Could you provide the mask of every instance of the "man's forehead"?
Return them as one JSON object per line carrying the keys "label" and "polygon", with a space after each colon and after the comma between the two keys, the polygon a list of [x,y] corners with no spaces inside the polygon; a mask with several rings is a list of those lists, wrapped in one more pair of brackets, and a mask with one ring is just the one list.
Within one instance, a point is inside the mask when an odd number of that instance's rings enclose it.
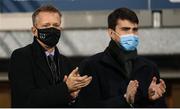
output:
{"label": "man's forehead", "polygon": [[128,28],[138,28],[138,24],[132,23],[118,23],[116,26],[116,27],[121,28],[123,27]]}
{"label": "man's forehead", "polygon": [[[36,17],[36,23],[39,22],[47,22],[51,21],[61,23],[61,19],[58,13],[48,12],[40,12]],[[52,15],[49,15],[50,14]]]}
{"label": "man's forehead", "polygon": [[138,28],[138,25],[116,25],[116,27],[121,28]]}
{"label": "man's forehead", "polygon": [[55,16],[60,18],[59,14],[56,12],[50,12],[42,11],[44,12],[40,12],[37,16],[38,17],[44,17],[45,16],[46,17]]}
{"label": "man's forehead", "polygon": [[117,24],[117,26],[122,26],[133,27],[137,27],[139,25],[136,23],[132,22],[129,20],[123,19],[125,20],[118,19]]}

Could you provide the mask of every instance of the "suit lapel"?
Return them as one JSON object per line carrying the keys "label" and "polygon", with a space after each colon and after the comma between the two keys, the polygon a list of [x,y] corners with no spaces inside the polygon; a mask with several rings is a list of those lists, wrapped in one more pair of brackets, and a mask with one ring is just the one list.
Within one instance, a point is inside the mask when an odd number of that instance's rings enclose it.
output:
{"label": "suit lapel", "polygon": [[108,54],[107,48],[104,52],[102,59],[102,62],[110,67],[114,68],[115,69],[119,72],[122,72],[119,74],[121,74],[126,77],[127,77],[126,74],[125,70],[123,68],[119,63],[114,60],[110,54],[109,52]]}
{"label": "suit lapel", "polygon": [[132,69],[133,73],[132,72],[133,76],[133,78],[136,74],[136,72],[137,74],[139,70],[143,68],[141,67],[145,67],[147,65],[138,55],[138,57],[132,60],[133,64],[133,71]]}
{"label": "suit lapel", "polygon": [[33,54],[35,61],[36,64],[39,70],[42,70],[39,72],[43,74],[41,75],[45,75],[45,77],[49,80],[51,80],[51,72],[49,67],[47,63],[46,56],[43,49],[41,47],[35,39],[32,45],[33,45]]}
{"label": "suit lapel", "polygon": [[[115,69],[119,72],[120,72],[124,75],[122,76],[128,77],[126,75],[126,71],[123,69],[122,68],[119,63],[114,60],[110,55],[111,54],[109,54],[106,52],[105,52],[102,58],[102,62],[107,65],[109,66],[107,67],[111,67]],[[132,73],[131,78],[134,79],[132,77],[136,77],[135,76],[138,72],[138,71],[147,65],[145,62],[140,59],[140,57],[136,57],[138,58],[134,58],[132,61],[133,66],[132,71]]]}
{"label": "suit lapel", "polygon": [[65,73],[64,69],[66,68],[64,67],[68,67],[63,65],[65,65],[63,59],[62,55],[60,54],[58,49],[57,48],[56,46],[55,48],[55,53],[57,60],[56,58],[58,66],[58,71],[60,75],[61,80],[63,80],[65,74],[63,73]]}

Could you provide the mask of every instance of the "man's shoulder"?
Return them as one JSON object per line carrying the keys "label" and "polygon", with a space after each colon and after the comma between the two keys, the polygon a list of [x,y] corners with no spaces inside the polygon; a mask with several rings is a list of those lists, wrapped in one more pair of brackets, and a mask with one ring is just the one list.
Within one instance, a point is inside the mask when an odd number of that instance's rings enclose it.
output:
{"label": "man's shoulder", "polygon": [[104,52],[100,52],[100,53],[95,54],[91,56],[88,58],[87,57],[87,61],[92,62],[90,61],[96,62],[101,60],[104,54]]}
{"label": "man's shoulder", "polygon": [[91,75],[95,72],[92,72],[92,68],[94,71],[96,67],[97,68],[99,65],[101,58],[102,60],[103,52],[100,53],[98,53],[87,58],[83,60],[80,64],[79,68],[80,74],[84,75],[87,74],[87,75],[91,74]]}
{"label": "man's shoulder", "polygon": [[16,49],[12,52],[12,55],[21,55],[19,56],[31,54],[31,52],[30,54],[31,50],[32,44],[28,44],[30,45],[27,45],[23,47]]}
{"label": "man's shoulder", "polygon": [[157,66],[154,62],[142,56],[138,56],[137,59],[139,61],[140,61],[149,66]]}
{"label": "man's shoulder", "polygon": [[66,56],[62,54],[59,54],[61,61],[66,62],[70,64],[72,63],[72,60]]}
{"label": "man's shoulder", "polygon": [[100,61],[102,58],[104,54],[104,52],[99,52],[101,53],[98,53],[87,58],[82,61],[82,64],[92,64],[100,62]]}

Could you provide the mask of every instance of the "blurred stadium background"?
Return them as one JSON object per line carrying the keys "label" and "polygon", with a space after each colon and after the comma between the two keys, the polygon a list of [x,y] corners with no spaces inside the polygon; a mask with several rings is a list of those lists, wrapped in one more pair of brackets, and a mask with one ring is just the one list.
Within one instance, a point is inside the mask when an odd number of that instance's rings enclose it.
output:
{"label": "blurred stadium background", "polygon": [[140,20],[140,31],[139,29],[140,39],[139,54],[155,62],[159,66],[160,72],[161,77],[166,80],[167,87],[167,91],[166,95],[168,107],[180,107],[180,39],[180,0],[0,0],[0,107],[10,107],[10,88],[7,75],[8,71],[9,58],[13,50],[24,46],[32,42],[33,37],[30,31],[32,26],[31,15],[34,10],[40,6],[44,4],[51,4],[55,6],[60,9],[63,15],[62,22],[63,31],[62,36],[58,45],[61,53],[71,58],[74,66],[78,66],[81,60],[98,52],[103,51],[106,47],[110,39],[106,31],[107,27],[107,17],[110,12],[115,9],[121,7],[127,7],[134,10],[137,14]]}

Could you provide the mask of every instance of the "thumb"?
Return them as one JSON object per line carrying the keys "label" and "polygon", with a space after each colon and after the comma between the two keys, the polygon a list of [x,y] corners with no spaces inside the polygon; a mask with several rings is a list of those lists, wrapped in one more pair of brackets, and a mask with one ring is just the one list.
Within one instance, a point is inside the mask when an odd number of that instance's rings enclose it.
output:
{"label": "thumb", "polygon": [[163,87],[166,88],[166,84],[165,84],[164,80],[160,79],[160,82]]}
{"label": "thumb", "polygon": [[157,80],[158,79],[154,76],[151,82],[151,84],[156,84]]}
{"label": "thumb", "polygon": [[66,76],[68,75],[65,75],[63,80],[65,83],[68,77]]}

